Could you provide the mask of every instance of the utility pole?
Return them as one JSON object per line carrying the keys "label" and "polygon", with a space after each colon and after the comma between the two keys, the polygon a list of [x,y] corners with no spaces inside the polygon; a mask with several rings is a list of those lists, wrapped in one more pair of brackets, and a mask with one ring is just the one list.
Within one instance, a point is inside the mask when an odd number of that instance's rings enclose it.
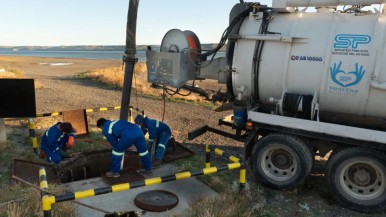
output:
{"label": "utility pole", "polygon": [[120,120],[128,121],[128,117],[130,102],[133,75],[134,73],[134,67],[137,61],[135,57],[136,51],[136,34],[137,14],[138,10],[139,0],[130,0],[129,5],[127,20],[126,37],[126,44],[125,53],[123,59],[125,66],[124,78],[122,95],[120,115]]}

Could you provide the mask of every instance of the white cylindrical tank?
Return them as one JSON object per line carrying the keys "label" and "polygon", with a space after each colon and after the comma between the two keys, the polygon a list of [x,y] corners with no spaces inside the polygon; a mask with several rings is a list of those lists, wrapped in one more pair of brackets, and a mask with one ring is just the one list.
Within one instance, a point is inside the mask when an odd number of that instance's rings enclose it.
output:
{"label": "white cylindrical tank", "polygon": [[272,5],[273,9],[274,8],[297,7],[308,7],[329,6],[348,5],[362,5],[381,4],[386,3],[386,1],[384,0],[273,0]]}
{"label": "white cylindrical tank", "polygon": [[[386,117],[386,40],[385,15],[378,13],[366,13],[358,15],[353,13],[325,12],[327,13],[274,13],[268,25],[268,34],[259,35],[262,24],[262,12],[248,17],[242,23],[234,50],[232,82],[234,94],[243,86],[243,94],[246,99],[251,95],[262,104],[268,103],[269,99],[281,99],[283,91],[307,95],[317,95],[321,112],[330,112],[334,113],[365,116]],[[256,45],[264,42],[260,57],[256,53]],[[254,61],[259,61],[258,70],[254,70]]]}

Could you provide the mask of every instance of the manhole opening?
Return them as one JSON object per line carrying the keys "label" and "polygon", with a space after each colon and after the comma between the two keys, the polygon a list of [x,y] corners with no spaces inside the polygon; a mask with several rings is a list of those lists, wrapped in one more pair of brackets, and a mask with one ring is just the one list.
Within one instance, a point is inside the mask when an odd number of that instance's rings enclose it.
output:
{"label": "manhole opening", "polygon": [[[45,167],[47,176],[48,183],[65,183],[99,177],[103,176],[106,172],[110,170],[111,160],[111,150],[99,150],[97,151],[85,152],[62,162],[58,165],[30,161],[18,159],[14,159],[11,168],[12,175],[16,176],[30,182],[37,183],[39,182],[39,170],[41,166]],[[144,178],[135,171],[141,167],[140,158],[136,152],[126,152],[124,161],[123,174],[130,174],[129,178],[136,180]]]}
{"label": "manhole opening", "polygon": [[[110,170],[111,160],[111,150],[104,150],[98,151],[87,152],[80,155],[74,157],[56,166],[58,177],[61,183],[65,183],[88,179],[102,176]],[[125,155],[124,164],[122,173],[131,173],[136,170],[140,168],[140,159],[137,153],[133,152],[126,152]]]}
{"label": "manhole opening", "polygon": [[[99,177],[102,177],[111,185],[122,183],[129,181],[136,181],[143,180],[144,176],[135,171],[141,168],[140,158],[137,152],[125,152],[125,156],[123,168],[121,172],[121,177],[117,179],[108,179],[103,175],[110,170],[111,162],[111,150],[106,149],[104,150],[97,150],[83,153],[75,156],[62,162],[58,165],[37,162],[18,159],[14,159],[11,168],[12,174],[27,181],[37,183],[39,182],[39,169],[43,166],[46,170],[48,183],[66,183]],[[169,162],[194,155],[194,152],[177,142],[166,151],[164,158],[164,162]]]}

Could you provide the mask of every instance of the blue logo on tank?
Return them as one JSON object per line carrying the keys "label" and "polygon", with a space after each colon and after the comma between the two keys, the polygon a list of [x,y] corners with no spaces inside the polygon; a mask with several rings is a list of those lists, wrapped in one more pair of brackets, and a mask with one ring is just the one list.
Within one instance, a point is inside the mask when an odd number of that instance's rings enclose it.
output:
{"label": "blue logo on tank", "polygon": [[348,87],[353,86],[357,84],[361,81],[363,77],[366,72],[363,68],[363,65],[359,66],[358,67],[358,63],[355,64],[355,69],[354,71],[346,72],[342,70],[341,69],[342,61],[341,60],[338,64],[336,63],[335,62],[333,67],[330,67],[330,71],[331,79],[337,84],[342,87]]}
{"label": "blue logo on tank", "polygon": [[356,49],[361,44],[369,44],[371,41],[371,36],[367,35],[363,35],[345,34],[337,34],[335,38],[334,48],[351,48]]}

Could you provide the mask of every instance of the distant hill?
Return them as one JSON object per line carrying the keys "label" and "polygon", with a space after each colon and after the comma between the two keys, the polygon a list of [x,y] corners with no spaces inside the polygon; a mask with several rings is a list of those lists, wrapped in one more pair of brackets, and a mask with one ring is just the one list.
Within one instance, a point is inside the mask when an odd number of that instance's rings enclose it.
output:
{"label": "distant hill", "polygon": [[[89,46],[85,45],[87,46],[0,46],[0,50],[7,51],[123,51],[125,50],[125,46],[121,45],[109,45],[105,46],[101,45]],[[217,46],[217,44],[203,44],[201,45],[203,50],[208,50],[213,48]],[[145,50],[146,50],[148,45],[138,45],[136,48],[138,51]],[[159,50],[160,46],[161,45],[150,45],[153,49],[154,50]],[[225,45],[221,50],[225,51]]]}

